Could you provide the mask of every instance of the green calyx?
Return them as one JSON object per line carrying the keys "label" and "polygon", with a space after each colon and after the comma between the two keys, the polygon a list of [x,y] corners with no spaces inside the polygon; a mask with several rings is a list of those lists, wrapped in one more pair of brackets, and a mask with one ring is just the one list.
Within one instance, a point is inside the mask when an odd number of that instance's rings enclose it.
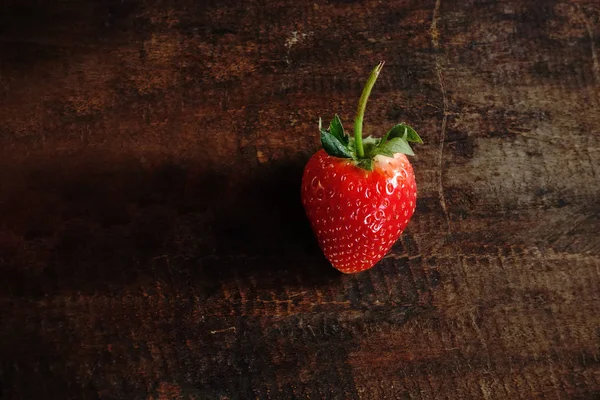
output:
{"label": "green calyx", "polygon": [[352,159],[359,167],[369,171],[373,170],[373,158],[377,155],[393,157],[395,152],[410,155],[415,155],[408,142],[423,143],[421,139],[414,129],[404,123],[397,124],[381,138],[376,138],[369,136],[363,139],[362,134],[363,121],[366,104],[372,88],[384,64],[382,61],[371,73],[362,93],[354,123],[354,137],[348,136],[337,113],[327,129],[323,129],[321,121],[319,119],[319,128],[323,147],[328,154],[334,157]]}

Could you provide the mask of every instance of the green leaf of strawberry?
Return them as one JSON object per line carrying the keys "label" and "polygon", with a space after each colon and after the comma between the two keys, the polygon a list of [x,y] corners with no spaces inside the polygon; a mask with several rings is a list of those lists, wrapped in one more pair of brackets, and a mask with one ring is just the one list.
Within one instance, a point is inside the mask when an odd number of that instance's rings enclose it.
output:
{"label": "green leaf of strawberry", "polygon": [[423,143],[414,129],[403,123],[395,125],[382,139],[370,136],[363,139],[362,134],[363,117],[370,92],[383,66],[381,62],[371,73],[361,96],[354,124],[354,137],[349,137],[345,132],[339,116],[335,115],[327,130],[323,129],[319,119],[319,127],[323,149],[312,156],[306,166],[302,180],[302,202],[322,250],[334,267],[345,273],[354,273],[370,268],[387,253],[407,225],[416,207],[416,184],[413,169],[406,155],[414,155],[409,143]]}
{"label": "green leaf of strawberry", "polygon": [[363,141],[364,151],[367,156],[366,159],[370,159],[373,157],[367,157],[379,146],[381,139],[379,138],[375,138],[371,136],[368,137],[363,139]]}
{"label": "green leaf of strawberry", "polygon": [[389,156],[389,154],[401,153],[408,155],[415,155],[409,144],[404,138],[400,137],[396,137],[386,142],[375,149],[376,154],[380,154]]}
{"label": "green leaf of strawberry", "polygon": [[321,142],[323,147],[329,155],[336,157],[343,158],[352,158],[353,156],[348,146],[341,141],[333,134],[325,130],[321,130]]}
{"label": "green leaf of strawberry", "polygon": [[371,158],[367,158],[363,159],[360,159],[356,165],[363,169],[368,171],[372,171],[373,169],[373,159]]}
{"label": "green leaf of strawberry", "polygon": [[330,123],[330,125],[328,131],[339,140],[342,144],[347,145],[348,145],[348,136],[345,134],[343,126],[341,121],[338,115],[336,114]]}
{"label": "green leaf of strawberry", "polygon": [[396,125],[391,129],[387,133],[382,140],[382,143],[384,143],[389,139],[399,137],[403,138],[409,142],[413,142],[422,144],[423,142],[415,130],[411,127],[403,123],[401,123]]}

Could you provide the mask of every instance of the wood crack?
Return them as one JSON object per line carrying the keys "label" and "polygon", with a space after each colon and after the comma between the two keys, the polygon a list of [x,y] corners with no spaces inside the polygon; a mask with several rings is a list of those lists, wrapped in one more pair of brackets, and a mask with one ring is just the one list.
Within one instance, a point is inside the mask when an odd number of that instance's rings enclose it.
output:
{"label": "wood crack", "polygon": [[447,226],[448,233],[451,234],[451,229],[450,220],[445,198],[445,194],[443,186],[443,160],[444,146],[446,138],[446,134],[448,107],[448,101],[443,79],[442,67],[439,54],[437,54],[437,50],[439,50],[439,31],[437,26],[441,4],[441,0],[436,0],[435,6],[433,11],[432,22],[430,28],[431,42],[433,47],[436,51],[435,64],[436,73],[442,96],[443,107],[442,114],[442,121],[440,129],[440,136],[438,154],[438,192],[440,204],[443,211]]}
{"label": "wood crack", "polygon": [[594,32],[588,18],[586,18],[585,14],[577,4],[576,7],[581,17],[581,19],[585,26],[590,40],[590,46],[592,61],[592,67],[595,80],[596,84],[600,84],[600,64],[598,60],[598,57],[596,49]]}

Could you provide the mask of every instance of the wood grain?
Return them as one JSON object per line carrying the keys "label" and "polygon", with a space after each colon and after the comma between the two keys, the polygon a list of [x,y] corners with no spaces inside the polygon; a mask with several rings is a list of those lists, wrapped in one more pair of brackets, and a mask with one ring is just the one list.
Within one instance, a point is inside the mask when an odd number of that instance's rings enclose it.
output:
{"label": "wood grain", "polygon": [[[600,5],[587,1],[315,1],[119,1],[20,2],[8,0],[0,19],[0,399],[291,399],[295,398],[380,399],[488,398],[591,399],[600,397],[600,68]],[[417,213],[392,251],[376,268],[354,276],[340,275],[328,265],[316,245],[298,198],[302,167],[318,147],[317,120],[339,114],[348,127],[366,74],[381,59],[387,62],[369,103],[365,132],[376,134],[403,120],[415,126],[425,141],[412,160],[418,185]]]}

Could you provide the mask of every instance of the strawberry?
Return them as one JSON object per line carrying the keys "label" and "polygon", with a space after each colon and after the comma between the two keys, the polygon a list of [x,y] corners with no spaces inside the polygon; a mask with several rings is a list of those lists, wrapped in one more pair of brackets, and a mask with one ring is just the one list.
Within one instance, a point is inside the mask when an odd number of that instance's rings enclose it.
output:
{"label": "strawberry", "polygon": [[387,253],[406,227],[416,208],[416,184],[413,169],[406,155],[414,155],[409,142],[423,143],[414,129],[403,123],[396,125],[382,138],[362,137],[363,116],[371,90],[383,66],[381,62],[371,73],[362,93],[354,124],[354,138],[348,137],[337,114],[325,130],[319,121],[322,148],[310,158],[303,173],[301,193],[302,202],[323,253],[334,267],[344,273],[355,273],[371,268]]}

